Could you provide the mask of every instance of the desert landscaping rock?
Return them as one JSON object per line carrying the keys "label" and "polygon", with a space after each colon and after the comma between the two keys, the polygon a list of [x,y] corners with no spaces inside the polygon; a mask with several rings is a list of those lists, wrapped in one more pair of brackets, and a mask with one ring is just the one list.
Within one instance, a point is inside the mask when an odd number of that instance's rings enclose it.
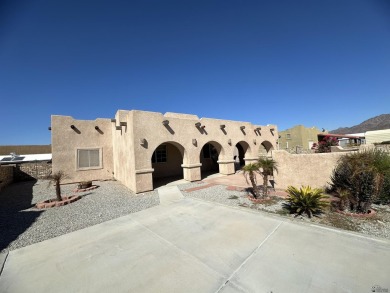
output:
{"label": "desert landscaping rock", "polygon": [[[160,204],[157,191],[135,194],[118,182],[114,181],[93,181],[100,188],[77,194],[82,198],[68,205],[42,210],[35,208],[35,204],[55,197],[54,187],[48,187],[48,181],[40,180],[34,183],[34,181],[12,184],[0,192],[0,229],[2,233],[0,240],[0,251],[12,250],[62,235],[148,208]],[[72,195],[76,184],[62,185],[63,197]]]}

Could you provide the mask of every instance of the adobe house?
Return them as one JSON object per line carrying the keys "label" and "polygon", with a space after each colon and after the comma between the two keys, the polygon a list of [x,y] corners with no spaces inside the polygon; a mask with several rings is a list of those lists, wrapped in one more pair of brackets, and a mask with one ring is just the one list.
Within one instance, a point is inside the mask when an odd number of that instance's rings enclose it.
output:
{"label": "adobe house", "polygon": [[183,178],[188,181],[198,181],[212,170],[226,175],[235,173],[237,166],[254,162],[258,159],[259,153],[268,152],[276,147],[278,135],[276,125],[259,126],[244,122],[203,118],[199,119],[196,115],[172,113],[161,113],[132,110],[118,110],[114,119],[77,120],[69,116],[52,115],[51,120],[52,142],[52,160],[53,172],[63,170],[69,177],[68,182],[78,182],[88,180],[105,180],[114,178],[136,193],[153,190],[157,181],[162,178]]}

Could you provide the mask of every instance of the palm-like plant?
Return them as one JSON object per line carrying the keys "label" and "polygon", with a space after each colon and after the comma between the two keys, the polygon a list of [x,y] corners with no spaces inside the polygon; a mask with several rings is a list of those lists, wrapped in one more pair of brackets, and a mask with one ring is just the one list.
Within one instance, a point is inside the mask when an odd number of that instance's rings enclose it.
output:
{"label": "palm-like plant", "polygon": [[324,208],[330,204],[324,199],[329,198],[323,194],[323,190],[315,188],[313,189],[309,186],[303,186],[299,189],[290,185],[286,190],[288,194],[287,203],[284,207],[292,213],[299,215],[306,213],[310,219],[314,215],[322,213]]}
{"label": "palm-like plant", "polygon": [[52,183],[55,187],[57,200],[60,201],[62,201],[61,190],[61,186],[60,188],[61,181],[67,177],[65,173],[62,171],[58,171],[57,173],[51,174],[46,177],[46,179],[49,179],[49,185]]}
{"label": "palm-like plant", "polygon": [[248,182],[248,178],[251,183],[253,191],[254,197],[257,198],[258,198],[259,194],[259,191],[257,186],[256,173],[260,173],[258,164],[254,163],[250,163],[252,164],[248,164],[242,167],[243,173],[243,174],[245,177],[247,183],[250,183]]}
{"label": "palm-like plant", "polygon": [[263,184],[264,196],[267,196],[268,192],[268,178],[273,175],[274,171],[278,171],[277,166],[278,168],[277,162],[271,158],[265,157],[260,157],[257,164],[260,169],[262,169],[263,170],[259,173],[262,175],[263,179]]}

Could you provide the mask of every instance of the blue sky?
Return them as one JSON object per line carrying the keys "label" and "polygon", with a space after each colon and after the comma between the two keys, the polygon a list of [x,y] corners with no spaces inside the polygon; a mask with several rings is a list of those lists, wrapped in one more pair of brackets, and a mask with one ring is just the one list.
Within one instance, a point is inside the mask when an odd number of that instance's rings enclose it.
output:
{"label": "blue sky", "polygon": [[85,1],[20,0],[0,2],[0,145],[29,144],[50,144],[50,115],[69,115],[79,119],[112,118],[118,109],[189,113],[204,117],[246,121],[256,124],[276,124],[280,130],[299,124],[332,130],[340,126],[352,126],[379,114],[390,113],[390,2],[386,0],[271,1],[217,1],[209,0],[184,1],[130,1]]}

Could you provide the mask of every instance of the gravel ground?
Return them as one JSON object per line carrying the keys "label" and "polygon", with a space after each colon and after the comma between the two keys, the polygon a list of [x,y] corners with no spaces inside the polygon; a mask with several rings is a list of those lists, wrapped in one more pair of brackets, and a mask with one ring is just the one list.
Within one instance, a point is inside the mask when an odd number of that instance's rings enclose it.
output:
{"label": "gravel ground", "polygon": [[[12,184],[0,192],[0,251],[12,250],[55,237],[142,210],[159,204],[159,199],[157,191],[135,194],[118,182],[114,181],[94,181],[93,183],[99,187],[94,190],[78,193],[83,196],[80,200],[65,206],[39,210],[34,207],[36,203],[55,197],[55,191],[53,186],[48,188],[48,182],[43,180]],[[63,196],[74,194],[75,184],[61,186]]]}
{"label": "gravel ground", "polygon": [[[90,191],[79,193],[83,197],[79,200],[63,207],[39,210],[34,207],[36,203],[55,197],[54,187],[48,187],[48,182],[43,180],[13,184],[4,189],[0,194],[0,252],[12,250],[78,230],[145,209],[159,204],[158,191],[135,194],[118,182],[114,181],[94,181],[98,188]],[[195,182],[178,186],[185,197],[191,197],[235,207],[239,206],[286,216],[295,221],[308,221],[354,231],[373,236],[390,239],[390,206],[372,206],[379,212],[372,218],[363,219],[350,217],[330,212],[326,213],[320,218],[309,219],[305,217],[295,218],[282,209],[283,200],[279,198],[274,198],[263,204],[255,204],[247,198],[247,192],[234,191],[228,190],[222,185],[216,185],[190,192],[184,191],[190,188],[199,187],[208,183],[202,182]],[[76,184],[62,186],[62,192],[64,196],[73,194]]]}
{"label": "gravel ground", "polygon": [[390,206],[376,205],[371,205],[378,213],[371,218],[359,218],[342,215],[338,213],[329,211],[325,213],[320,217],[313,217],[311,220],[304,216],[296,217],[288,213],[283,207],[284,199],[274,197],[264,204],[255,204],[247,198],[247,192],[231,191],[226,189],[226,186],[218,185],[212,186],[207,188],[189,192],[185,192],[185,189],[202,186],[204,184],[191,183],[179,186],[182,191],[184,196],[215,202],[230,206],[240,206],[249,208],[253,210],[263,211],[276,214],[287,217],[294,221],[302,221],[311,222],[357,232],[367,235],[390,239]]}

